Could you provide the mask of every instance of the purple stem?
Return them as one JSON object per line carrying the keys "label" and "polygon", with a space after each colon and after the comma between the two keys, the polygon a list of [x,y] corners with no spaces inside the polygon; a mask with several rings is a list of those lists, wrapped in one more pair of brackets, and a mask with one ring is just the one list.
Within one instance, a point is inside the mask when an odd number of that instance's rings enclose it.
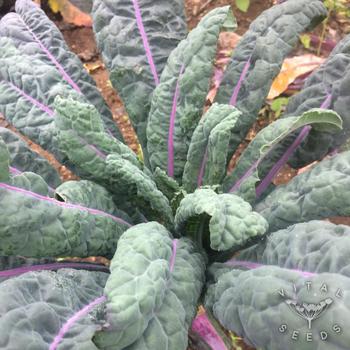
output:
{"label": "purple stem", "polygon": [[192,330],[196,333],[214,350],[228,350],[224,342],[208,318],[206,313],[202,314],[197,316],[192,323]]}
{"label": "purple stem", "polygon": [[172,242],[172,254],[170,260],[170,272],[172,272],[174,268],[176,257],[178,241],[178,239],[174,239]]}
{"label": "purple stem", "polygon": [[43,111],[52,117],[54,116],[54,111],[47,106],[43,104],[26,93],[10,82],[4,81],[7,84],[14,90],[31,103],[35,106]]}
{"label": "purple stem", "polygon": [[308,135],[312,127],[309,125],[305,125],[302,129],[299,135],[289,147],[283,155],[275,164],[271,169],[264,179],[259,184],[256,189],[256,196],[258,199],[270,184],[275,176],[279,171],[286,163],[290,157]]}
{"label": "purple stem", "polygon": [[[269,185],[273,179],[279,171],[287,162],[289,158],[305,139],[308,135],[312,128],[310,125],[308,125],[303,127],[297,138],[296,138],[292,144],[278,161],[271,169],[266,176],[256,188],[256,197],[259,198]],[[327,93],[326,97],[320,107],[322,109],[326,109],[330,106],[332,99],[332,94]]]}
{"label": "purple stem", "polygon": [[[254,269],[262,267],[271,266],[275,266],[273,265],[266,265],[254,262],[231,259],[225,263],[225,265],[234,267],[237,266],[238,266],[250,269]],[[297,269],[288,269],[295,272],[296,272],[300,274],[304,277],[312,277],[317,275],[316,273],[308,272],[309,271],[304,271]]]}
{"label": "purple stem", "polygon": [[79,93],[81,93],[80,89],[70,76],[68,74],[63,67],[56,59],[51,53],[44,45],[41,41],[31,29],[25,22],[22,17],[18,16],[21,20],[28,31],[32,36],[41,49],[56,67],[63,77],[73,88],[75,90]]}
{"label": "purple stem", "polygon": [[6,270],[0,272],[0,277],[11,277],[20,275],[28,272],[48,270],[57,270],[63,268],[89,269],[106,271],[107,272],[109,271],[108,267],[101,265],[97,265],[86,263],[50,263],[52,264],[47,264],[27,266]]}
{"label": "purple stem", "polygon": [[46,197],[30,191],[3,183],[0,183],[0,188],[2,188],[19,193],[29,197],[34,198],[40,201],[44,201],[52,204],[58,206],[71,209],[75,209],[88,212],[93,215],[99,215],[110,218],[114,221],[125,225],[131,227],[132,225],[120,218],[96,209],[89,208],[79,205],[63,202],[58,201],[52,198]]}
{"label": "purple stem", "polygon": [[208,158],[208,146],[207,144],[206,148],[202,161],[200,168],[200,169],[197,180],[197,187],[200,187],[202,185],[205,169]]}
{"label": "purple stem", "polygon": [[238,190],[241,185],[245,179],[252,175],[253,173],[256,169],[259,164],[259,159],[252,164],[252,165],[242,177],[233,185],[229,191],[230,193],[235,191]]}
{"label": "purple stem", "polygon": [[230,105],[235,106],[237,101],[237,98],[243,82],[247,74],[251,64],[251,54],[248,59],[243,68],[243,70],[239,78],[238,82],[233,91],[233,93],[230,100]]}
{"label": "purple stem", "polygon": [[85,316],[96,306],[105,302],[108,299],[104,296],[101,296],[93,301],[77,312],[71,317],[66,321],[66,322],[61,328],[51,344],[50,345],[49,350],[56,350],[62,340],[67,332],[69,332],[70,328],[80,319]]}
{"label": "purple stem", "polygon": [[180,71],[178,79],[176,85],[173,100],[171,113],[170,118],[170,122],[168,136],[168,176],[170,177],[174,177],[174,139],[173,141],[174,136],[175,120],[176,118],[177,106],[180,90],[179,84],[180,80],[180,78],[184,70],[184,65],[182,65]]}
{"label": "purple stem", "polygon": [[9,169],[12,174],[16,175],[20,175],[22,172],[16,168],[15,167],[11,167],[10,165]]}
{"label": "purple stem", "polygon": [[157,72],[150,47],[145,29],[143,23],[142,17],[139,4],[137,0],[132,0],[135,12],[135,16],[137,24],[143,43],[143,44],[148,61],[154,80],[156,87],[159,83],[159,80]]}

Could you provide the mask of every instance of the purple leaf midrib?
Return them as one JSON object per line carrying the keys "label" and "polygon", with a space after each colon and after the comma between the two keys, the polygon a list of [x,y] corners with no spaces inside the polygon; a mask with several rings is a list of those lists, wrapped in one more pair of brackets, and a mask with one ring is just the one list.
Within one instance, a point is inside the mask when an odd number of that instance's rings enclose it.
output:
{"label": "purple leaf midrib", "polygon": [[169,127],[168,136],[168,170],[168,176],[173,178],[174,176],[174,134],[176,115],[177,109],[177,105],[180,91],[180,78],[183,73],[184,69],[184,64],[183,64],[180,69],[179,76],[176,83],[174,95],[172,103],[172,110],[171,110]]}
{"label": "purple leaf midrib", "polygon": [[[312,128],[310,125],[305,125],[302,129],[297,137],[292,144],[286,151],[278,161],[269,172],[257,187],[256,190],[256,197],[259,198],[269,185],[272,181],[275,176],[278,172],[287,162],[289,158],[299,146],[306,138],[310,132]],[[325,98],[320,107],[321,109],[325,109],[329,108],[332,101],[332,94],[327,92],[326,98]]]}
{"label": "purple leaf midrib", "polygon": [[241,74],[238,81],[236,86],[234,88],[233,93],[230,99],[230,105],[235,106],[237,102],[238,95],[242,86],[244,80],[249,70],[251,63],[251,59],[252,55],[250,55],[244,66]]}
{"label": "purple leaf midrib", "polygon": [[63,325],[60,329],[58,333],[55,337],[53,341],[50,345],[49,350],[56,350],[67,332],[69,332],[70,328],[80,319],[85,316],[95,307],[103,303],[107,300],[106,296],[101,296],[94,300],[90,303],[72,315]]}
{"label": "purple leaf midrib", "polygon": [[97,209],[88,208],[80,205],[63,202],[58,201],[52,198],[43,196],[39,194],[20,188],[9,185],[4,183],[0,183],[0,188],[2,188],[19,193],[20,193],[29,197],[34,198],[40,201],[44,201],[52,204],[58,206],[70,209],[75,209],[88,212],[93,215],[98,215],[110,218],[114,221],[125,225],[131,227],[132,225],[124,220],[120,218],[110,214]]}
{"label": "purple leaf midrib", "polygon": [[77,84],[76,84],[63,67],[57,60],[54,56],[45,46],[42,42],[32,30],[24,20],[19,14],[17,14],[20,19],[21,20],[28,31],[32,36],[35,41],[39,46],[41,49],[49,59],[56,67],[57,69],[63,77],[72,87],[75,90],[79,93],[81,93],[81,91]]}
{"label": "purple leaf midrib", "polygon": [[[284,165],[288,160],[295,150],[303,141],[308,135],[312,128],[310,125],[304,126],[295,140],[271,169],[269,172],[256,188],[256,197],[259,198],[269,185],[277,173]],[[246,172],[231,188],[228,192],[232,192],[238,190],[243,181],[250,176],[255,171],[259,164],[262,159],[258,160],[253,163],[253,164]],[[332,99],[332,93],[327,93],[326,97],[319,108],[326,109],[330,106]],[[265,156],[269,153],[272,149],[270,149]]]}
{"label": "purple leaf midrib", "polygon": [[7,270],[0,271],[0,277],[11,277],[20,275],[28,272],[48,270],[57,270],[63,268],[69,268],[84,269],[89,270],[87,269],[99,270],[108,272],[109,268],[105,266],[101,265],[86,263],[70,263],[60,263],[42,264],[29,266],[25,266],[11,269]]}
{"label": "purple leaf midrib", "polygon": [[171,273],[172,273],[175,265],[177,249],[178,247],[178,239],[174,239],[173,241],[172,239],[172,253],[169,264],[169,268]]}
{"label": "purple leaf midrib", "polygon": [[19,88],[12,83],[4,80],[1,81],[4,82],[4,83],[14,90],[28,101],[36,107],[40,109],[47,114],[52,117],[54,116],[54,112],[51,108],[46,105],[45,105],[31,96],[29,95]]}
{"label": "purple leaf midrib", "polygon": [[11,173],[15,175],[19,175],[23,173],[22,172],[16,168],[11,166],[10,165],[9,169]]}
{"label": "purple leaf midrib", "polygon": [[140,34],[142,39],[144,48],[146,55],[150,68],[152,74],[154,79],[155,85],[156,87],[159,83],[159,79],[156,67],[154,62],[152,53],[144,26],[142,18],[142,16],[138,0],[132,0],[134,8],[136,21],[138,28]]}
{"label": "purple leaf midrib", "polygon": [[289,158],[294,152],[296,148],[300,145],[307,136],[309,133],[312,127],[309,125],[305,125],[307,126],[304,126],[299,134],[292,144],[289,147],[279,160],[274,165],[269,172],[256,188],[256,197],[259,198],[269,185],[274,177],[281,168],[285,165]]}
{"label": "purple leaf midrib", "polygon": [[[238,267],[242,267],[250,269],[254,269],[262,267],[274,266],[278,266],[279,267],[278,265],[267,265],[255,262],[238,260],[234,259],[231,259],[225,263],[225,265],[233,267],[238,266]],[[296,269],[292,269],[285,267],[283,267],[291,271],[297,272],[298,273],[305,277],[310,277],[315,276],[318,274],[312,272]]]}
{"label": "purple leaf midrib", "polygon": [[201,337],[205,340],[205,341],[212,349],[219,350],[228,350],[224,342],[210,321],[206,313],[202,313],[204,314],[197,315],[192,324],[191,329]]}
{"label": "purple leaf midrib", "polygon": [[208,145],[207,143],[206,147],[201,164],[199,170],[199,171],[197,179],[197,185],[198,189],[202,184],[203,182],[204,172],[205,174],[206,165],[208,158]]}

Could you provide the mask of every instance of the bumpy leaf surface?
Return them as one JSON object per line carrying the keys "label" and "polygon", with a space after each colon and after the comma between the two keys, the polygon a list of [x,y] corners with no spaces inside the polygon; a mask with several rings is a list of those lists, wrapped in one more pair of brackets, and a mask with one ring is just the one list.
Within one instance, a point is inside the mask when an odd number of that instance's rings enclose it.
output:
{"label": "bumpy leaf surface", "polygon": [[[96,86],[95,82],[85,69],[78,56],[71,52],[60,31],[55,25],[37,5],[30,0],[16,0],[16,13],[9,13],[0,21],[0,34],[1,36],[10,38],[17,48],[22,52],[54,68],[64,81],[70,85],[77,93],[85,95],[88,101],[96,106],[103,117],[103,121],[110,132],[115,136],[122,140],[121,133],[112,118],[112,115]],[[48,91],[52,86],[47,86]],[[33,62],[31,65],[37,64]]]}
{"label": "bumpy leaf surface", "polygon": [[261,242],[257,245],[239,253],[236,259],[267,265],[276,265],[284,268],[300,270],[313,273],[322,273],[324,272],[337,273],[350,277],[350,227],[343,225],[336,225],[328,222],[320,221],[310,221],[310,222],[293,225],[286,229],[277,231],[268,236],[266,240]]}
{"label": "bumpy leaf surface", "polygon": [[201,222],[205,216],[209,216],[209,232],[205,232],[210,236],[210,247],[214,250],[221,251],[233,248],[239,248],[245,245],[252,239],[262,235],[267,231],[268,225],[265,219],[258,214],[252,211],[252,206],[239,197],[229,194],[216,194],[212,189],[197,189],[194,193],[186,196],[181,202],[175,217],[175,227],[178,232],[184,234],[191,236],[201,244],[203,239],[208,239],[208,237],[201,237],[208,228],[201,228]]}
{"label": "bumpy leaf surface", "polygon": [[52,187],[57,187],[61,182],[58,172],[53,168],[47,160],[37,153],[32,150],[31,149],[26,142],[13,132],[8,129],[0,127],[0,136],[4,141],[9,152],[10,160],[10,172],[13,174],[19,174],[22,172],[26,172],[30,171],[39,175]]}
{"label": "bumpy leaf surface", "polygon": [[[350,279],[339,274],[325,273],[306,278],[296,271],[270,266],[272,267],[263,267],[248,271],[233,270],[225,273],[218,277],[218,282],[209,288],[206,301],[207,307],[212,308],[214,315],[225,328],[244,338],[245,342],[257,348],[265,350],[292,350],[296,349],[301,350],[346,350],[350,341],[350,335],[345,329],[350,320],[349,304],[350,300]],[[307,319],[307,314],[311,315],[311,330]],[[336,325],[340,327],[338,333],[334,331]],[[283,324],[286,328],[284,332],[280,331]],[[322,339],[325,335],[322,331],[327,333],[327,340]],[[295,340],[291,338],[295,330],[294,336]],[[308,289],[306,282],[310,285]]]}
{"label": "bumpy leaf surface", "polygon": [[225,71],[223,79],[216,98],[216,102],[225,104],[229,103],[237,107],[243,114],[236,126],[231,137],[231,153],[233,153],[255,120],[261,107],[264,103],[274,79],[280,71],[284,58],[289,54],[298,40],[300,34],[305,31],[311,29],[323,19],[328,14],[321,0],[289,0],[264,11],[250,26],[235,49],[231,61]]}
{"label": "bumpy leaf surface", "polygon": [[111,74],[111,81],[123,100],[130,118],[137,132],[140,141],[146,153],[146,124],[150,103],[150,95],[159,82],[159,77],[171,52],[184,37],[187,31],[183,1],[179,0],[168,1],[126,0],[95,0],[92,12],[97,43],[105,63]]}
{"label": "bumpy leaf surface", "polygon": [[0,135],[0,181],[3,182],[8,182],[10,179],[9,162],[10,164],[10,155],[7,148],[5,143],[1,137]]}
{"label": "bumpy leaf surface", "polygon": [[204,279],[205,259],[196,249],[191,241],[186,239],[172,240],[164,227],[154,221],[146,224],[140,224],[129,230],[123,235],[118,244],[118,248],[111,264],[111,274],[106,284],[105,293],[108,297],[107,306],[108,325],[106,330],[97,334],[95,341],[99,349],[158,350],[185,350],[187,346],[187,331],[196,312],[196,307]]}
{"label": "bumpy leaf surface", "polygon": [[63,201],[69,203],[76,204],[80,204],[87,207],[100,210],[106,213],[114,215],[121,218],[130,223],[131,223],[131,219],[123,212],[117,208],[114,202],[111,194],[103,187],[91,181],[85,180],[79,181],[67,181],[65,182],[55,190],[55,198]]}
{"label": "bumpy leaf surface", "polygon": [[0,113],[22,133],[41,146],[52,153],[61,161],[62,155],[59,154],[54,137],[55,133],[53,125],[53,111],[51,107],[53,100],[53,95],[69,90],[69,86],[61,81],[56,70],[52,67],[43,63],[34,57],[28,56],[16,49],[10,39],[6,38],[0,38]]}
{"label": "bumpy leaf surface", "polygon": [[213,64],[216,54],[218,37],[222,29],[235,27],[231,10],[228,6],[220,8],[214,9],[201,20],[197,27],[190,32],[187,38],[183,40],[171,54],[160,79],[160,83],[154,91],[149,119],[147,127],[147,145],[152,169],[159,167],[167,172],[168,176],[173,177],[180,183],[192,134],[202,114],[213,71]]}
{"label": "bumpy leaf surface", "polygon": [[349,115],[350,103],[349,89],[350,83],[350,34],[342,40],[341,40],[324,63],[308,77],[301,92],[295,95],[290,99],[284,116],[297,115],[312,108],[320,108],[321,106],[332,109],[338,113],[343,119],[343,130],[334,135],[317,130],[312,130],[304,144],[298,148],[290,162],[294,167],[301,167],[316,160],[322,159],[326,154],[342,145],[349,137],[350,127],[350,119]]}
{"label": "bumpy leaf surface", "polygon": [[56,272],[47,271],[41,272],[32,272],[5,281],[0,284],[0,295],[2,302],[0,308],[0,327],[2,331],[0,335],[0,348],[9,350],[28,349],[38,350],[57,349],[67,350],[71,349],[98,350],[91,340],[95,331],[101,328],[102,306],[98,306],[103,300],[95,306],[92,304],[90,309],[82,310],[103,295],[103,290],[108,274],[100,272],[79,271],[68,269],[63,269]]}
{"label": "bumpy leaf surface", "polygon": [[279,186],[264,199],[253,208],[268,220],[270,232],[287,227],[295,223],[335,216],[350,216],[350,198],[347,190],[350,185],[350,150],[332,157],[319,163],[310,170],[299,175],[293,178],[288,184]]}
{"label": "bumpy leaf surface", "polygon": [[117,140],[110,137],[101,129],[100,120],[93,106],[77,102],[70,99],[58,99],[56,101],[56,123],[60,147],[72,162],[87,175],[86,177],[109,189],[112,193],[142,209],[147,218],[160,220],[171,225],[173,218],[168,199],[158,190],[152,178],[140,169],[141,165],[132,151]]}
{"label": "bumpy leaf surface", "polygon": [[0,182],[0,214],[1,218],[0,235],[1,239],[0,250],[0,255],[21,255],[27,257],[60,256],[76,256],[81,257],[98,255],[105,256],[111,256],[115,251],[118,239],[125,230],[132,225],[120,218],[96,209],[60,202],[55,200],[24,189]]}
{"label": "bumpy leaf surface", "polygon": [[279,164],[283,159],[285,155],[288,156],[287,149],[278,146],[289,134],[294,132],[304,126],[311,125],[316,129],[337,132],[342,126],[342,119],[334,112],[329,110],[313,109],[304,113],[299,117],[291,117],[278,120],[272,123],[260,131],[244,151],[231,174],[224,179],[224,190],[228,192],[237,192],[241,197],[250,202],[254,202],[256,197],[260,195],[260,185],[256,190],[256,183],[262,179],[261,186],[267,185],[272,181],[275,171],[279,169]]}
{"label": "bumpy leaf surface", "polygon": [[187,160],[185,165],[182,182],[185,189],[190,192],[203,185],[213,185],[221,183],[222,179],[226,174],[227,155],[231,131],[241,114],[237,109],[228,105],[220,105],[215,103],[202,118],[193,133],[187,156]]}

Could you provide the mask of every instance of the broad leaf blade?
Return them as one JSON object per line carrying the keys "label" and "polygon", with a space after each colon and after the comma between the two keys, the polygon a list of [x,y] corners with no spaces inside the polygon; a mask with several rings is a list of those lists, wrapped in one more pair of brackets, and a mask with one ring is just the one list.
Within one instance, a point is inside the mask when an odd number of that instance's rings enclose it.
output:
{"label": "broad leaf blade", "polygon": [[68,47],[61,33],[54,23],[50,21],[44,12],[32,0],[16,0],[16,13],[10,13],[3,18],[0,23],[0,32],[1,36],[10,38],[20,51],[33,57],[56,69],[58,73],[66,83],[72,87],[76,92],[85,96],[89,102],[96,106],[102,116],[106,127],[113,135],[122,140],[121,134],[116,124],[113,120],[112,115],[102,96],[98,90],[94,81],[87,72],[80,60]]}
{"label": "broad leaf blade", "polygon": [[167,172],[168,176],[173,177],[180,183],[192,134],[202,114],[213,71],[213,63],[216,53],[218,37],[222,28],[233,26],[233,18],[230,6],[215,9],[205,16],[201,21],[178,46],[170,55],[166,66],[161,76],[160,83],[153,93],[152,104],[147,129],[148,150],[152,169],[158,167]]}
{"label": "broad leaf blade", "polygon": [[113,254],[120,236],[131,224],[120,218],[93,208],[88,208],[83,206],[60,202],[48,197],[17,187],[0,182],[0,214],[2,224],[0,228],[1,243],[0,255],[21,255],[27,257],[60,256],[76,256],[80,257],[93,256],[109,256]]}
{"label": "broad leaf blade", "polygon": [[350,84],[350,75],[349,71],[350,63],[350,34],[341,40],[324,63],[308,77],[302,90],[290,99],[284,117],[299,114],[313,108],[327,108],[332,109],[338,113],[343,120],[343,130],[333,135],[323,131],[316,130],[312,130],[306,140],[296,152],[290,162],[295,167],[302,167],[316,160],[322,159],[325,155],[341,146],[349,137],[350,127],[349,109],[350,103],[350,99],[348,91]]}
{"label": "broad leaf blade", "polygon": [[14,174],[18,174],[29,171],[39,175],[53,188],[57,187],[61,182],[58,172],[50,164],[47,160],[37,153],[32,150],[26,142],[13,132],[8,129],[0,127],[0,136],[4,141],[9,152],[10,158],[10,171]]}
{"label": "broad leaf blade", "polygon": [[213,185],[221,183],[222,180],[226,173],[227,156],[230,133],[240,115],[238,110],[228,105],[220,105],[215,103],[202,118],[193,133],[187,156],[187,161],[185,165],[182,182],[183,186],[188,192],[192,192],[198,187],[205,185]]}
{"label": "broad leaf blade", "polygon": [[343,225],[337,225],[323,221],[311,221],[309,222],[296,224],[291,226],[286,229],[277,231],[270,234],[266,240],[261,242],[256,246],[240,252],[236,259],[257,263],[264,265],[275,265],[289,269],[306,271],[312,273],[338,273],[350,277],[350,227]]}
{"label": "broad leaf blade", "polygon": [[103,187],[91,181],[83,180],[79,181],[66,181],[55,190],[55,199],[63,201],[67,203],[78,204],[105,212],[121,218],[126,221],[131,223],[131,219],[123,212],[117,208],[113,200],[112,194]]}
{"label": "broad leaf blade", "polygon": [[179,0],[166,2],[159,0],[150,2],[143,0],[95,0],[92,12],[94,23],[94,29],[98,46],[102,54],[103,59],[111,74],[111,82],[121,96],[146,155],[146,140],[145,129],[150,103],[150,95],[159,82],[159,77],[170,53],[177,45],[180,40],[186,35],[187,29],[184,12],[183,2]]}
{"label": "broad leaf blade", "polygon": [[335,216],[350,216],[350,199],[346,190],[350,184],[350,152],[348,151],[332,157],[319,163],[310,170],[299,175],[293,178],[288,184],[279,186],[273,191],[263,200],[256,205],[254,209],[268,220],[270,232],[285,228],[295,223],[318,219],[322,219]]}
{"label": "broad leaf blade", "polygon": [[[268,226],[266,220],[257,213],[252,211],[252,207],[240,197],[229,194],[216,194],[213,190],[207,189],[197,189],[194,193],[186,196],[181,202],[175,217],[175,227],[178,232],[189,236],[196,240],[201,245],[205,245],[206,240],[210,242],[210,248],[217,251],[236,250],[250,243],[251,240],[256,239],[263,235],[267,230]],[[203,216],[207,216],[209,220],[208,224],[204,223]]]}
{"label": "broad leaf blade", "polygon": [[63,269],[56,272],[31,272],[18,277],[7,280],[0,284],[0,294],[2,302],[0,308],[0,326],[3,331],[0,335],[0,347],[5,349],[41,349],[76,349],[97,350],[96,346],[92,343],[92,338],[95,331],[101,328],[102,319],[101,319],[103,303],[103,288],[108,275],[100,272],[77,271],[69,269]]}
{"label": "broad leaf blade", "polygon": [[[128,203],[132,203],[134,207],[140,208],[148,219],[158,219],[171,226],[173,218],[168,199],[158,190],[152,178],[140,169],[141,165],[132,151],[126,146],[108,136],[99,126],[98,112],[91,106],[68,99],[57,99],[56,101],[56,121],[59,143],[62,150],[75,165],[85,173],[86,177],[109,189],[118,199]],[[78,118],[73,118],[74,114],[78,114]]]}
{"label": "broad leaf blade", "polygon": [[243,114],[232,135],[230,148],[232,154],[246,134],[256,118],[261,107],[265,101],[274,78],[279,72],[284,59],[291,51],[299,39],[299,34],[312,28],[321,21],[328,14],[321,0],[289,0],[264,11],[250,26],[235,49],[231,61],[225,71],[224,76],[216,97],[216,102],[225,104],[229,103],[237,107]]}
{"label": "broad leaf blade", "polygon": [[[278,120],[272,123],[257,134],[240,157],[232,173],[225,178],[223,185],[226,192],[237,193],[249,202],[254,202],[256,198],[260,196],[262,192],[259,187],[265,187],[270,184],[275,174],[275,169],[279,171],[279,163],[283,162],[283,158],[290,156],[287,149],[280,146],[284,139],[306,125],[311,125],[317,130],[327,130],[334,133],[341,129],[342,125],[342,120],[335,112],[328,110],[314,109],[304,113],[299,117],[291,117]],[[256,190],[256,184],[262,180],[262,181]]]}
{"label": "broad leaf blade", "polygon": [[10,179],[10,168],[9,170],[10,162],[10,155],[6,146],[6,145],[1,136],[0,137],[0,181],[3,182],[8,182]]}
{"label": "broad leaf blade", "polygon": [[[348,310],[350,279],[342,275],[327,273],[305,277],[299,272],[281,268],[269,266],[246,271],[235,270],[219,275],[217,283],[210,287],[206,305],[211,308],[215,316],[226,329],[231,331],[243,338],[246,343],[257,348],[273,350],[282,349],[290,350],[295,349],[295,344],[286,333],[280,333],[281,325],[287,324],[288,330],[297,330],[298,334],[304,334],[311,333],[307,319],[313,319],[312,326],[313,342],[308,342],[305,337],[298,339],[298,347],[309,350],[313,349],[316,344],[330,344],[322,341],[320,333],[334,323],[344,325],[350,322],[350,314]],[[344,331],[332,337],[332,345],[334,349],[345,350],[350,340],[350,335]],[[324,311],[317,319],[309,315],[303,306]],[[275,331],[266,333],[266,323]],[[295,306],[300,306],[301,314],[297,312]],[[312,291],[307,289],[307,283],[312,286]],[[335,297],[339,291],[341,291],[341,297]],[[322,286],[327,286],[327,291],[322,290]],[[294,302],[294,308],[290,306],[290,302]],[[310,315],[316,316],[313,310]],[[328,302],[329,308],[325,309]]]}
{"label": "broad leaf blade", "polygon": [[[156,222],[152,222],[136,226],[125,233],[119,242],[117,251],[111,263],[111,275],[107,282],[105,290],[108,299],[107,306],[108,328],[96,335],[95,342],[100,349],[133,349],[162,350],[166,348],[170,350],[185,350],[187,346],[187,331],[196,312],[196,306],[204,280],[205,259],[195,248],[192,242],[186,239],[172,240],[166,229]],[[129,264],[131,258],[134,264]]]}

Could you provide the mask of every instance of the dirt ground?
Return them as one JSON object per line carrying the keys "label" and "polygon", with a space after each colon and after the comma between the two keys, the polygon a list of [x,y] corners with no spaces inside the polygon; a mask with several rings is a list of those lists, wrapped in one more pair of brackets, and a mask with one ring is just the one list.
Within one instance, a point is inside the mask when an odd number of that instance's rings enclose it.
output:
{"label": "dirt ground", "polygon": [[[108,78],[108,74],[97,50],[93,34],[92,29],[87,27],[76,27],[65,23],[59,15],[52,14],[46,6],[47,13],[55,22],[64,35],[65,39],[72,51],[78,55],[84,64],[86,69],[90,72],[107,103],[111,109],[115,120],[119,126],[128,145],[136,152],[138,145],[137,138],[131,125],[122,103],[116,91],[112,88]],[[193,28],[203,16],[215,7],[227,5],[233,5],[234,12],[238,23],[238,27],[237,34],[242,35],[246,32],[251,22],[263,11],[272,6],[275,1],[271,0],[251,0],[251,4],[247,13],[240,12],[235,5],[234,0],[186,0],[186,10],[189,30]],[[248,143],[256,134],[261,129],[271,121],[268,109],[261,112],[261,115],[250,131],[230,164],[233,167],[239,156]],[[348,29],[333,15],[330,19],[327,31],[336,40],[343,36]],[[58,168],[64,180],[72,179],[76,177],[64,167],[55,161],[53,157],[36,145],[30,143],[33,147],[47,158]],[[286,165],[276,178],[275,183],[278,184],[288,182],[292,177],[296,175],[296,171]],[[350,225],[350,218],[334,218],[330,221]],[[223,45],[222,49],[230,50],[232,43],[229,37],[227,41],[223,40]],[[236,350],[247,350],[251,349],[238,340]],[[300,53],[305,51],[301,44],[296,48],[295,53]],[[322,32],[322,25],[315,30],[315,35],[320,36]],[[0,126],[10,127],[7,122],[0,118]]]}

